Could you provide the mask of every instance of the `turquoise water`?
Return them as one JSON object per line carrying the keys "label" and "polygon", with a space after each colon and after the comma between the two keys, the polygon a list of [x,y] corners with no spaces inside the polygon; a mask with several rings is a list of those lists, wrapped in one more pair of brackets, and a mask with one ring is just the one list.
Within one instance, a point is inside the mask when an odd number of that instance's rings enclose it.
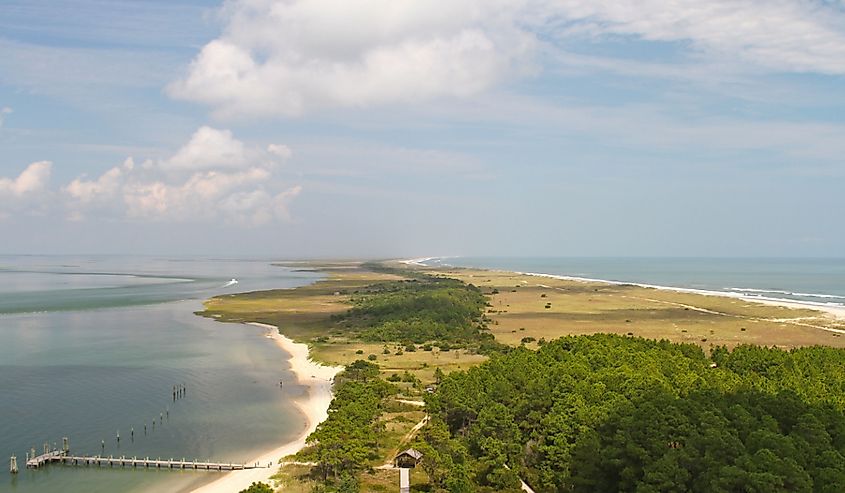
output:
{"label": "turquoise water", "polygon": [[430,265],[450,265],[558,275],[631,283],[636,283],[738,294],[750,297],[780,299],[835,306],[845,306],[845,259],[808,259],[772,258],[760,259],[738,258],[548,258],[459,257],[430,259],[426,263]]}
{"label": "turquoise water", "polygon": [[[290,402],[306,390],[293,382],[284,354],[264,337],[264,329],[236,324],[222,324],[193,315],[203,299],[222,293],[296,286],[312,282],[316,275],[270,265],[266,260],[103,257],[0,257],[0,456],[5,464],[0,489],[16,493],[50,491],[77,492],[153,491],[184,491],[215,478],[221,473],[116,469],[51,465],[41,470],[23,470],[17,475],[7,474],[9,457],[15,454],[21,467],[31,446],[40,451],[44,442],[61,446],[61,437],[68,437],[73,453],[201,459],[244,463],[261,452],[297,436],[304,428],[304,419]],[[171,388],[180,383],[187,387],[186,397],[173,401]],[[231,278],[238,278],[239,285],[224,287]],[[288,382],[280,390],[279,379]]]}

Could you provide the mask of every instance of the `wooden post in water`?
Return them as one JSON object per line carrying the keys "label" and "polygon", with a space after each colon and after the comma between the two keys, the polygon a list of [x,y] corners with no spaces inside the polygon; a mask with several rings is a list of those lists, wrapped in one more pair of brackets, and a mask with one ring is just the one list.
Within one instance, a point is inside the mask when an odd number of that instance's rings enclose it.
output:
{"label": "wooden post in water", "polygon": [[68,437],[63,437],[63,451],[67,454],[69,451],[69,441]]}
{"label": "wooden post in water", "polygon": [[33,448],[32,446],[30,453],[30,459],[35,459],[36,455],[34,446]]}
{"label": "wooden post in water", "polygon": [[116,435],[116,439],[119,444],[120,441],[120,435],[119,430],[117,430]]}
{"label": "wooden post in water", "polygon": [[11,456],[10,461],[10,473],[14,474],[18,474],[18,469],[17,460],[16,456]]}

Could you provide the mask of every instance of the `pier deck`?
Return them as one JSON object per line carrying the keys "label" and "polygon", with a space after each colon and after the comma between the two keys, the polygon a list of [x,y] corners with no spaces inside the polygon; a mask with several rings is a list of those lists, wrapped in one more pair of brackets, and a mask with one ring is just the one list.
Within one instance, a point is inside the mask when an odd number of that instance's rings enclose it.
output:
{"label": "pier deck", "polygon": [[190,461],[183,459],[157,459],[133,457],[76,456],[60,450],[55,450],[29,459],[25,465],[29,468],[39,468],[51,463],[58,463],[66,465],[91,466],[97,466],[170,469],[187,469],[217,471],[229,471],[261,468],[270,466],[257,464],[228,463],[199,461]]}

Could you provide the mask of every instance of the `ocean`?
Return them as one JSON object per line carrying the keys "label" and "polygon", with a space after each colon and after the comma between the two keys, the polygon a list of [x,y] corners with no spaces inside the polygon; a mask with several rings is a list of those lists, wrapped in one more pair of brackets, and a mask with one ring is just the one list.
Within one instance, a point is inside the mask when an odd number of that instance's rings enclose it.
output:
{"label": "ocean", "polygon": [[[22,493],[56,491],[67,492],[186,491],[217,477],[221,473],[201,471],[140,470],[50,465],[40,470],[25,469],[25,454],[33,447],[40,453],[44,443],[59,447],[67,436],[72,453],[165,458],[209,459],[224,462],[244,462],[302,433],[306,422],[291,402],[306,391],[296,384],[281,350],[264,337],[265,329],[238,324],[224,324],[194,315],[204,299],[220,294],[275,288],[290,288],[314,282],[318,275],[272,264],[268,259],[94,256],[0,256],[0,456],[5,467],[0,480],[0,491]],[[9,459],[15,455],[21,471],[14,476],[8,472]],[[185,397],[174,400],[172,394],[173,385],[185,385]]]}
{"label": "ocean", "polygon": [[427,259],[420,263],[433,266],[442,265],[483,268],[574,277],[578,278],[698,290],[753,298],[790,301],[822,306],[845,306],[845,259],[839,258],[599,258],[558,258],[482,257],[441,257]]}

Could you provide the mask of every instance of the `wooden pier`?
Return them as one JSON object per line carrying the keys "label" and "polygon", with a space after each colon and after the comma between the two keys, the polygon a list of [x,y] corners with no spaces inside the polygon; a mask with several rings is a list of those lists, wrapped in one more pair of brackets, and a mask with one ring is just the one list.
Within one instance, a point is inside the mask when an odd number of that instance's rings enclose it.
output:
{"label": "wooden pier", "polygon": [[132,457],[96,456],[76,456],[62,450],[54,450],[28,459],[26,463],[27,468],[37,469],[51,463],[58,463],[66,465],[82,466],[150,468],[163,469],[226,471],[253,469],[270,466],[263,466],[257,463],[253,464],[207,462],[194,460],[190,461],[183,459],[158,459]]}

